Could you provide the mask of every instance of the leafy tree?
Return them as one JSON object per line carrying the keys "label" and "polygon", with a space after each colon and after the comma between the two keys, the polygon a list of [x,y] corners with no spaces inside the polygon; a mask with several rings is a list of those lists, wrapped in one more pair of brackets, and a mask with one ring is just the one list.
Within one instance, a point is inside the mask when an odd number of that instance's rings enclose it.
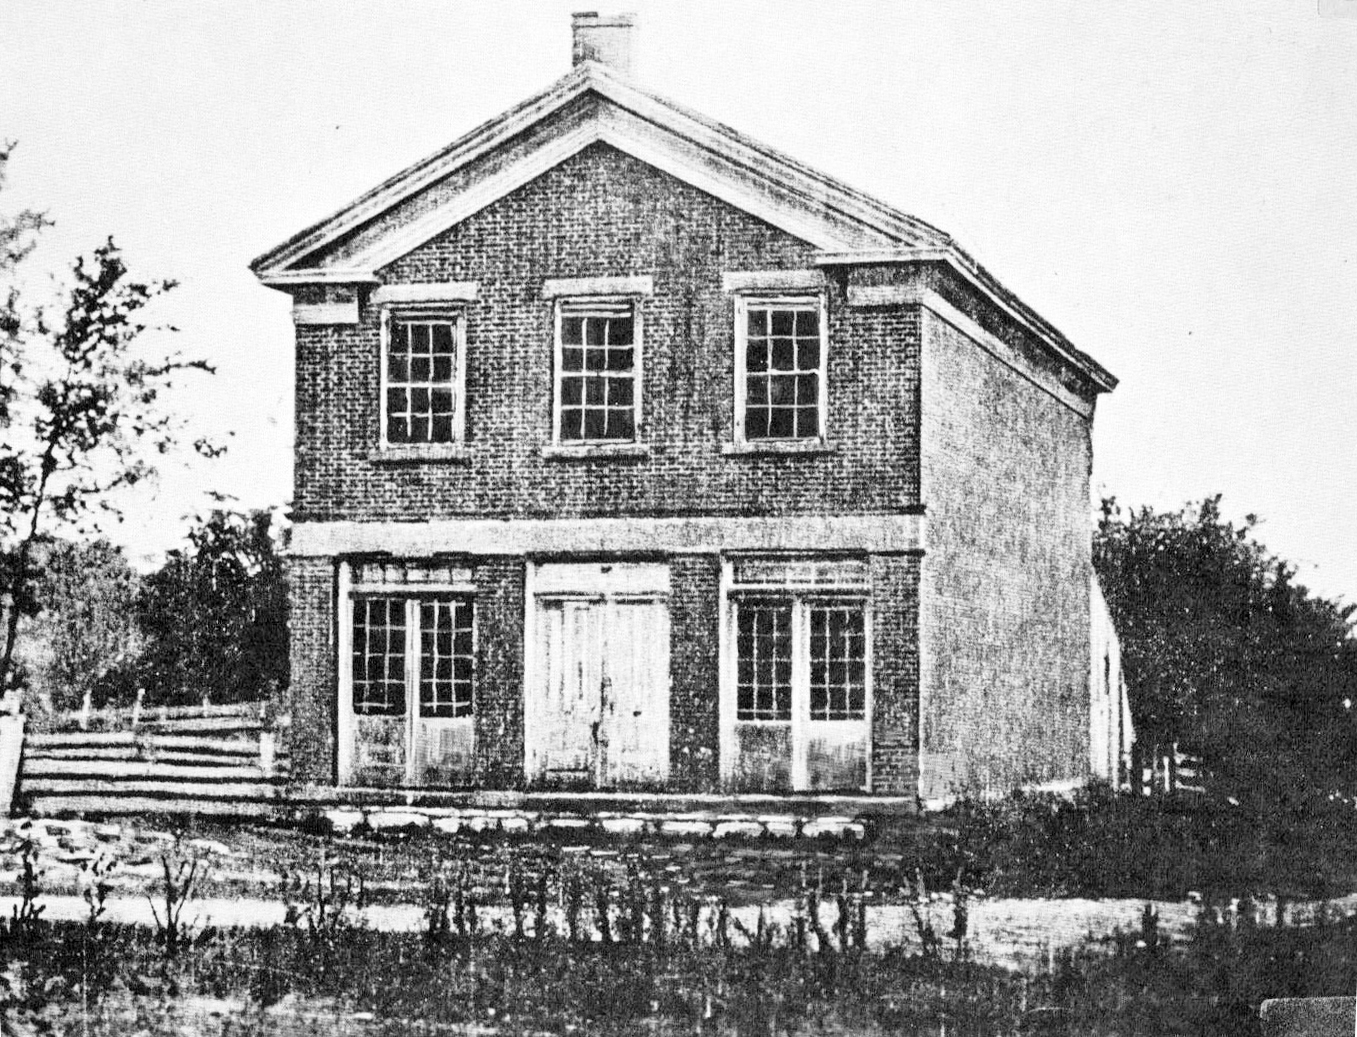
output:
{"label": "leafy tree", "polygon": [[1119,634],[1139,741],[1182,742],[1201,753],[1215,781],[1236,798],[1300,801],[1316,792],[1351,791],[1357,773],[1357,733],[1352,706],[1357,702],[1357,642],[1353,636],[1353,606],[1320,598],[1295,581],[1296,569],[1272,555],[1256,537],[1257,517],[1249,515],[1238,525],[1221,518],[1219,495],[1164,514],[1145,508],[1124,512],[1114,499],[1105,500],[1094,546],[1094,561]]}
{"label": "leafy tree", "polygon": [[40,609],[38,617],[24,625],[19,640],[30,668],[33,696],[52,708],[66,710],[101,706],[112,700],[126,700],[133,694],[133,665],[139,645],[135,611],[139,579],[119,549],[103,538],[87,543],[60,541],[40,545],[35,560],[39,576],[35,593]]}
{"label": "leafy tree", "polygon": [[287,601],[283,570],[275,539],[272,514],[267,510],[242,514],[218,509],[190,533],[188,549],[171,552],[163,568],[146,578],[138,608],[140,625],[146,640],[141,657],[141,675],[149,701],[161,704],[176,703],[245,701],[271,697],[288,682]]}
{"label": "leafy tree", "polygon": [[[35,551],[44,540],[63,529],[85,534],[96,528],[99,512],[117,512],[109,495],[115,489],[136,484],[155,472],[151,459],[175,446],[178,421],[162,405],[162,396],[186,370],[211,371],[207,364],[175,354],[148,358],[137,347],[150,326],[143,322],[145,308],[175,283],[133,281],[112,239],[77,261],[56,310],[24,304],[15,274],[47,220],[25,211],[12,219],[0,217],[0,450],[0,599],[6,613],[0,636],[0,690],[17,686],[22,678],[14,663],[20,616],[37,610]],[[1,175],[13,145],[0,146]]]}

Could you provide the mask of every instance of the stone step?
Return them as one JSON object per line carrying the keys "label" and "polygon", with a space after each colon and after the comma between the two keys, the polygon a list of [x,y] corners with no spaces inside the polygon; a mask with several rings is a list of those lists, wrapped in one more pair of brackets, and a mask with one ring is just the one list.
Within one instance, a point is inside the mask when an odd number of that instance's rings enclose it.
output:
{"label": "stone step", "polygon": [[430,828],[445,833],[491,833],[578,835],[590,834],[627,837],[653,836],[692,839],[804,839],[863,840],[868,834],[867,822],[848,816],[818,816],[684,813],[680,815],[661,813],[558,814],[508,810],[470,811],[412,807],[379,807],[363,808],[350,806],[325,809],[319,813],[336,832],[347,833],[363,825],[374,831],[386,831]]}

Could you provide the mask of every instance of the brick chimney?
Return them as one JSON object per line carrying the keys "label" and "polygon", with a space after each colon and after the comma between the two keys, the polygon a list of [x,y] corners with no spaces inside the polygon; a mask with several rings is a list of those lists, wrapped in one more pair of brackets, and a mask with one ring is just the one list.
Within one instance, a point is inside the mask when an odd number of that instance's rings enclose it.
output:
{"label": "brick chimney", "polygon": [[633,40],[636,18],[634,12],[601,17],[597,12],[579,12],[572,15],[572,65],[577,66],[584,61],[595,61],[624,77],[630,77],[633,71]]}

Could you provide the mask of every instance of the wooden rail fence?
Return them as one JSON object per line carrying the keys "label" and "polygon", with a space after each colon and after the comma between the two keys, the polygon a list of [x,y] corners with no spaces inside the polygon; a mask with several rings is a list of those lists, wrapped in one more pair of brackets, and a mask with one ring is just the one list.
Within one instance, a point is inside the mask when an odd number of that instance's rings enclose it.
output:
{"label": "wooden rail fence", "polygon": [[1139,784],[1132,783],[1133,789],[1145,795],[1183,792],[1200,794],[1206,791],[1207,774],[1201,757],[1182,748],[1178,742],[1166,744],[1135,745],[1132,756],[1131,772],[1133,780],[1138,777]]}
{"label": "wooden rail fence", "polygon": [[289,766],[285,734],[287,718],[270,718],[260,702],[235,705],[116,710],[63,714],[43,730],[30,729],[25,736],[17,789],[19,807],[47,815],[64,812],[108,814],[147,813],[193,813],[254,816],[270,814],[287,781]]}

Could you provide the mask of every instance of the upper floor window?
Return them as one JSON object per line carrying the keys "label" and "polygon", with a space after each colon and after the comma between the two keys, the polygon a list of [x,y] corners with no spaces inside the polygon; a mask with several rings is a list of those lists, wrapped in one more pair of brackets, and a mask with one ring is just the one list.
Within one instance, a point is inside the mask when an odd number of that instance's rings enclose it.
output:
{"label": "upper floor window", "polygon": [[825,434],[827,344],[823,303],[820,296],[774,298],[740,297],[736,308],[736,442],[822,440]]}
{"label": "upper floor window", "polygon": [[640,328],[635,304],[630,300],[563,300],[557,304],[555,403],[556,443],[564,444],[635,442],[640,410]]}
{"label": "upper floor window", "polygon": [[463,425],[464,330],[462,317],[456,314],[388,311],[384,320],[382,422],[384,442],[389,445],[450,444],[462,441]]}

